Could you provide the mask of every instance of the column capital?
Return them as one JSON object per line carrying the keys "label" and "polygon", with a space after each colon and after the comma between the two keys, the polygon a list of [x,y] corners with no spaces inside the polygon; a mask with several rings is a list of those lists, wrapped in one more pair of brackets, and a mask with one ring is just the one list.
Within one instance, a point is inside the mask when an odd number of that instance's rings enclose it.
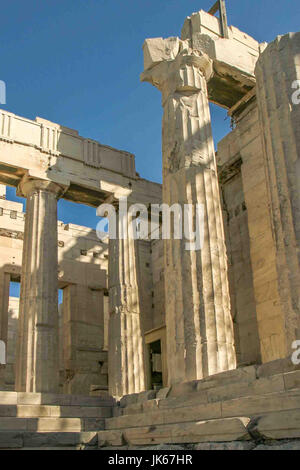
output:
{"label": "column capital", "polygon": [[28,197],[32,193],[40,190],[49,192],[54,193],[58,200],[67,189],[67,186],[53,182],[53,181],[34,178],[27,175],[25,175],[20,182],[17,189],[17,195],[21,197]]}
{"label": "column capital", "polygon": [[149,82],[160,90],[163,94],[164,99],[175,92],[198,92],[203,90],[203,77],[206,81],[212,76],[213,70],[213,62],[208,55],[190,48],[187,41],[183,41],[178,38],[169,38],[167,39],[157,38],[146,40],[143,47],[145,71],[141,75],[141,81],[145,81]]}

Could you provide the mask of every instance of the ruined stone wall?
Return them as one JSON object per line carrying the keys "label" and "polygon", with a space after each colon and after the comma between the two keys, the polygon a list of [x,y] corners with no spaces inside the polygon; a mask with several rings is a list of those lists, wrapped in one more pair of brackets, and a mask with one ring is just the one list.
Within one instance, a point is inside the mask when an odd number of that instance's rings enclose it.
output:
{"label": "ruined stone wall", "polygon": [[265,173],[261,129],[259,121],[257,106],[254,102],[240,117],[237,123],[237,132],[241,156],[243,163],[241,168],[245,200],[248,216],[248,224],[250,239],[250,251],[256,311],[261,353],[263,362],[285,356],[277,341],[278,325],[277,317],[278,299],[277,289],[272,287],[277,283],[274,270],[274,240],[271,227],[270,212],[268,197],[268,186]]}
{"label": "ruined stone wall", "polygon": [[293,351],[293,342],[299,339],[300,329],[300,216],[299,158],[300,140],[299,126],[300,120],[300,105],[291,95],[300,78],[299,58],[300,54],[300,32],[279,36],[271,43],[262,49],[255,68],[258,110],[263,146],[263,159],[268,191],[267,191],[269,238],[265,238],[259,247],[268,257],[265,264],[270,274],[269,283],[261,285],[261,291],[272,293],[273,303],[267,302],[259,307],[259,317],[264,360],[269,360],[290,355]]}
{"label": "ruined stone wall", "polygon": [[270,209],[270,186],[266,171],[266,161],[264,152],[262,128],[260,123],[257,103],[255,97],[236,118],[236,125],[234,130],[219,143],[218,148],[219,173],[223,198],[223,211],[227,237],[226,236],[229,263],[231,299],[235,328],[235,337],[239,361],[243,363],[260,361],[266,362],[287,356],[287,351],[284,321],[285,314],[279,291],[279,273],[277,269],[276,236]]}
{"label": "ruined stone wall", "polygon": [[250,251],[256,307],[258,328],[262,361],[266,362],[287,356],[286,339],[284,331],[284,313],[279,294],[278,275],[276,264],[276,248],[275,243],[276,235],[272,226],[270,207],[269,184],[266,176],[262,129],[260,124],[257,104],[253,103],[240,116],[237,123],[237,133],[239,137],[240,154],[243,162],[242,169],[242,175],[245,199],[248,215],[248,224],[250,239]]}
{"label": "ruined stone wall", "polygon": [[[235,343],[238,365],[260,362],[260,351],[257,322],[250,249],[250,242],[248,226],[248,215],[241,169],[243,164],[241,156],[239,141],[239,128],[227,135],[218,145],[218,160],[220,187],[222,195],[224,225],[225,229],[228,262],[231,309],[234,324],[235,336]],[[252,134],[253,130],[249,130],[248,135],[249,141],[253,138]]]}

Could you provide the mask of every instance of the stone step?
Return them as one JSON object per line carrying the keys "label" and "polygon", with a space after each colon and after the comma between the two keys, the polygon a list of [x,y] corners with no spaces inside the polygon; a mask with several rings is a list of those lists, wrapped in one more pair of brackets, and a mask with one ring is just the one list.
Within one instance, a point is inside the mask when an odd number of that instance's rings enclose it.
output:
{"label": "stone step", "polygon": [[[197,383],[197,387],[192,391],[190,382],[178,385],[175,394],[167,394],[163,395],[162,391],[158,392],[157,397],[163,397],[167,395],[167,398],[159,398],[141,401],[137,401],[139,397],[126,397],[125,403],[130,403],[130,398],[133,403],[124,406],[124,400],[119,408],[114,408],[114,416],[137,414],[149,411],[156,411],[159,409],[175,409],[190,406],[208,405],[213,403],[226,402],[230,400],[252,397],[260,397],[268,394],[281,393],[299,389],[300,379],[300,370],[264,377],[250,381],[244,380],[240,382],[227,383],[227,385],[222,385],[218,381],[218,385],[214,387],[204,388],[205,383],[209,382],[217,384],[213,381],[206,381],[202,384]],[[182,394],[178,395],[180,387],[182,390]]]}
{"label": "stone step", "polygon": [[108,418],[112,416],[112,411],[111,407],[106,407],[78,406],[77,405],[69,406],[45,405],[0,405],[0,417],[36,418],[42,417],[75,418]]}
{"label": "stone step", "polygon": [[41,393],[11,392],[13,391],[0,391],[0,404],[2,405],[6,404],[11,405],[47,405],[70,406],[84,406],[99,407],[112,406],[115,402],[112,397],[95,397],[79,395],[69,395]]}
{"label": "stone step", "polygon": [[98,447],[111,446],[119,446],[125,443],[131,446],[161,444],[163,443],[172,444],[210,442],[228,442],[238,440],[250,440],[251,437],[247,430],[250,419],[246,417],[239,417],[235,418],[228,418],[203,421],[196,421],[185,423],[162,425],[141,426],[117,431],[115,430],[98,431]]}
{"label": "stone step", "polygon": [[0,431],[16,431],[47,432],[75,432],[96,431],[104,429],[105,420],[102,418],[32,418],[10,417],[0,417]]}
{"label": "stone step", "polygon": [[[289,390],[300,388],[300,365],[294,365],[289,357],[287,358],[258,366],[248,366],[220,373],[198,380],[173,385],[159,390],[155,392],[154,390],[124,396],[120,401],[120,408],[117,414],[128,414],[141,412],[145,403],[155,398],[161,400],[168,398],[166,403],[173,407],[181,406],[185,400],[197,403],[205,403],[214,402],[219,400],[232,399],[242,396],[259,395],[263,393],[270,393],[278,391]],[[146,406],[154,406],[150,403]]]}
{"label": "stone step", "polygon": [[92,448],[96,446],[98,440],[96,432],[39,432],[19,431],[0,431],[0,449],[46,449],[70,449],[74,450],[74,448],[83,447]]}
{"label": "stone step", "polygon": [[260,416],[253,420],[253,425],[252,423],[251,430],[252,434],[266,440],[272,440],[295,439],[300,437],[300,406],[298,410],[280,411],[274,412],[261,416]]}
{"label": "stone step", "polygon": [[219,387],[229,386],[233,384],[242,384],[246,385],[255,382],[257,378],[257,366],[246,366],[248,367],[237,368],[239,369],[230,370],[209,376],[200,380],[196,380],[188,382],[180,383],[172,385],[168,394],[168,397],[178,397],[194,392],[203,392],[207,391],[214,390]]}
{"label": "stone step", "polygon": [[274,411],[266,414],[249,417],[242,417],[213,419],[202,421],[183,422],[171,424],[154,424],[147,426],[138,426],[130,428],[98,431],[98,447],[116,446],[120,447],[125,445],[138,446],[160,444],[172,444],[212,442],[223,442],[257,440],[277,440],[296,439],[300,438],[300,406],[299,409]]}
{"label": "stone step", "polygon": [[[110,430],[125,429],[130,427],[158,425],[167,424],[189,422],[196,420],[201,420],[223,418],[227,418],[239,416],[251,416],[260,415],[279,410],[293,410],[300,409],[300,390],[281,392],[259,396],[253,396],[243,397],[231,400],[202,404],[192,403],[188,401],[180,407],[174,408],[165,406],[161,407],[161,403],[156,400],[146,402],[148,405],[148,411],[145,410],[140,413],[120,416],[106,419],[106,429]],[[149,405],[152,401],[154,406],[150,409]]]}
{"label": "stone step", "polygon": [[222,402],[222,417],[231,417],[235,415],[240,415],[240,414],[248,416],[263,415],[272,412],[276,412],[279,410],[285,411],[292,410],[296,410],[300,409],[300,389],[289,391],[269,394],[261,396],[256,396],[242,397],[235,399]]}

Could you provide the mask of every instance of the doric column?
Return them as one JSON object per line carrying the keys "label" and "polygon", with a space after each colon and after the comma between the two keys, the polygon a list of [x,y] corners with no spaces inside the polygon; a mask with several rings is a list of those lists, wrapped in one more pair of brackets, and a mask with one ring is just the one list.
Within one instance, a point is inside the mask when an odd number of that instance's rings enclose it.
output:
{"label": "doric column", "polygon": [[275,303],[268,315],[258,318],[260,338],[264,355],[268,357],[268,351],[275,350],[272,359],[287,356],[293,351],[292,346],[293,341],[300,338],[300,131],[300,108],[299,99],[300,69],[300,33],[290,33],[284,36],[280,36],[266,47],[260,56],[256,66],[257,90],[257,99],[263,142],[265,174],[267,179],[271,224],[275,248],[275,268],[269,281],[277,284],[280,301]]}
{"label": "doric column", "polygon": [[197,379],[236,367],[234,340],[228,288],[226,257],[219,191],[213,142],[206,80],[212,72],[212,63],[207,56],[193,53],[185,42],[171,38],[167,40],[157,39],[147,40],[144,47],[146,71],[142,74],[142,80],[150,82],[162,92],[162,101],[164,109],[162,139],[163,165],[163,202],[171,206],[175,203],[180,204],[183,213],[184,204],[189,204],[193,214],[193,230],[196,224],[196,204],[202,205],[204,213],[204,241],[201,249],[192,251],[186,249],[186,239],[178,240],[172,238],[165,241],[164,251],[165,281],[168,375],[170,384],[182,381]]}
{"label": "doric column", "polygon": [[59,388],[58,337],[58,272],[57,249],[57,199],[62,191],[62,187],[50,181],[36,180],[25,178],[21,183],[19,189],[20,194],[27,198],[23,251],[20,302],[16,371],[16,390],[28,392],[50,392],[57,393]]}
{"label": "doric column", "polygon": [[117,231],[115,239],[109,239],[109,343],[108,363],[109,371],[109,389],[111,394],[117,398],[127,394],[138,393],[145,390],[145,364],[144,341],[142,331],[138,277],[137,241],[133,239],[130,227],[130,218],[128,214],[120,215],[118,211],[116,225]]}

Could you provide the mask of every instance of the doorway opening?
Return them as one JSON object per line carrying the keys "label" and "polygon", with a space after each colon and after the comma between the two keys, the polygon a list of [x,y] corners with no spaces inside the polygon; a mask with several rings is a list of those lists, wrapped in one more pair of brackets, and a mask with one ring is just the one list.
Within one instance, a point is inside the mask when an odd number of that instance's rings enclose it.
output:
{"label": "doorway opening", "polygon": [[151,389],[158,390],[163,387],[162,363],[161,340],[156,340],[148,345],[149,349],[150,367],[150,383]]}
{"label": "doorway opening", "polygon": [[20,289],[20,278],[21,277],[7,274],[10,279],[9,286],[9,296],[7,300],[7,319],[6,317],[7,325],[6,324],[7,332],[6,359],[5,372],[5,390],[14,391],[15,387],[15,380],[16,354],[18,331],[19,311]]}

